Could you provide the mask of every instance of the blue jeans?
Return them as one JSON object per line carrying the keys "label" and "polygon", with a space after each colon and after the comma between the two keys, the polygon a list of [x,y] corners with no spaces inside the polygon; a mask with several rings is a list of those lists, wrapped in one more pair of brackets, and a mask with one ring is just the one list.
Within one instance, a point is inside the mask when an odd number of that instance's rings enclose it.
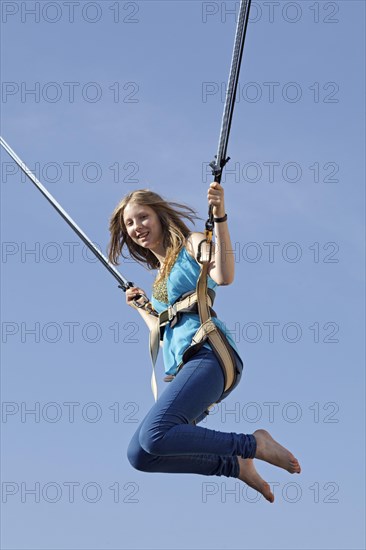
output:
{"label": "blue jeans", "polygon": [[239,464],[237,456],[244,458],[254,458],[256,450],[256,441],[254,435],[221,432],[195,425],[208,415],[207,408],[212,404],[227,397],[239,383],[244,365],[237,353],[236,381],[231,390],[224,393],[224,373],[213,351],[202,347],[183,367],[168,385],[141,423],[130,442],[127,453],[129,461],[135,469],[147,472],[184,473],[233,477],[239,477]]}

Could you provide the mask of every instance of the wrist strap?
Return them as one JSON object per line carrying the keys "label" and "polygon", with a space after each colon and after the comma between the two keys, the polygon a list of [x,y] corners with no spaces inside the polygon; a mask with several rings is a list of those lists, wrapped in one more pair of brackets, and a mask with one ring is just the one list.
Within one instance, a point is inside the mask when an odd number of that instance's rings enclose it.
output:
{"label": "wrist strap", "polygon": [[219,218],[214,217],[214,222],[217,223],[221,223],[226,221],[228,217],[226,213],[223,217]]}

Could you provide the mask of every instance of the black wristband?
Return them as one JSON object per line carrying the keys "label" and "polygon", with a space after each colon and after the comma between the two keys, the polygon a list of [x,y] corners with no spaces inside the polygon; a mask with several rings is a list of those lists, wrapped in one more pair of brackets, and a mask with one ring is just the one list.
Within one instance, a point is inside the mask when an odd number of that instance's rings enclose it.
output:
{"label": "black wristband", "polygon": [[215,218],[214,216],[214,222],[217,223],[225,222],[226,221],[228,217],[226,213],[224,216],[220,218]]}

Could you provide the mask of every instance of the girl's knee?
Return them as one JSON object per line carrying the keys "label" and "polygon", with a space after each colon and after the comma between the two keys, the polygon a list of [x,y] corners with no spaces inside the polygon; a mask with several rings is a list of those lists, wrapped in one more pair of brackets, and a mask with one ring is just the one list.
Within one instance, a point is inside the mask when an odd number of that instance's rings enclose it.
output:
{"label": "girl's knee", "polygon": [[155,456],[160,454],[161,446],[161,441],[160,436],[161,434],[157,432],[153,432],[148,427],[147,429],[141,428],[139,439],[141,447],[146,453],[151,455],[155,455]]}
{"label": "girl's knee", "polygon": [[127,450],[127,457],[132,467],[137,470],[142,471],[149,471],[149,466],[148,455],[140,445],[136,445],[132,440]]}

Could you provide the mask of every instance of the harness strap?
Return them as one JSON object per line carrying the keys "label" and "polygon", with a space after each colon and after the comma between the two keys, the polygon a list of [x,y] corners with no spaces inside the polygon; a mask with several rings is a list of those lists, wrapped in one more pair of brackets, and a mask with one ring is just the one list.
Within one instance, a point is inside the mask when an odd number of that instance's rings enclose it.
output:
{"label": "harness strap", "polygon": [[[168,322],[172,328],[173,328],[180,318],[180,313],[198,313],[198,308],[197,304],[198,298],[196,291],[184,293],[181,298],[172,305],[165,310],[159,314],[159,323],[160,327],[164,327]],[[217,317],[216,313],[211,309],[214,301],[215,293],[212,289],[208,289],[208,298],[211,316]]]}
{"label": "harness strap", "polygon": [[207,276],[209,261],[200,262],[201,269],[196,288],[198,299],[198,308],[201,322],[201,326],[196,333],[193,339],[195,341],[200,341],[201,337],[200,330],[204,331],[203,339],[207,338],[223,370],[225,381],[224,392],[231,388],[235,381],[236,367],[236,360],[231,346],[223,332],[215,325],[211,319],[210,312],[207,301]]}

